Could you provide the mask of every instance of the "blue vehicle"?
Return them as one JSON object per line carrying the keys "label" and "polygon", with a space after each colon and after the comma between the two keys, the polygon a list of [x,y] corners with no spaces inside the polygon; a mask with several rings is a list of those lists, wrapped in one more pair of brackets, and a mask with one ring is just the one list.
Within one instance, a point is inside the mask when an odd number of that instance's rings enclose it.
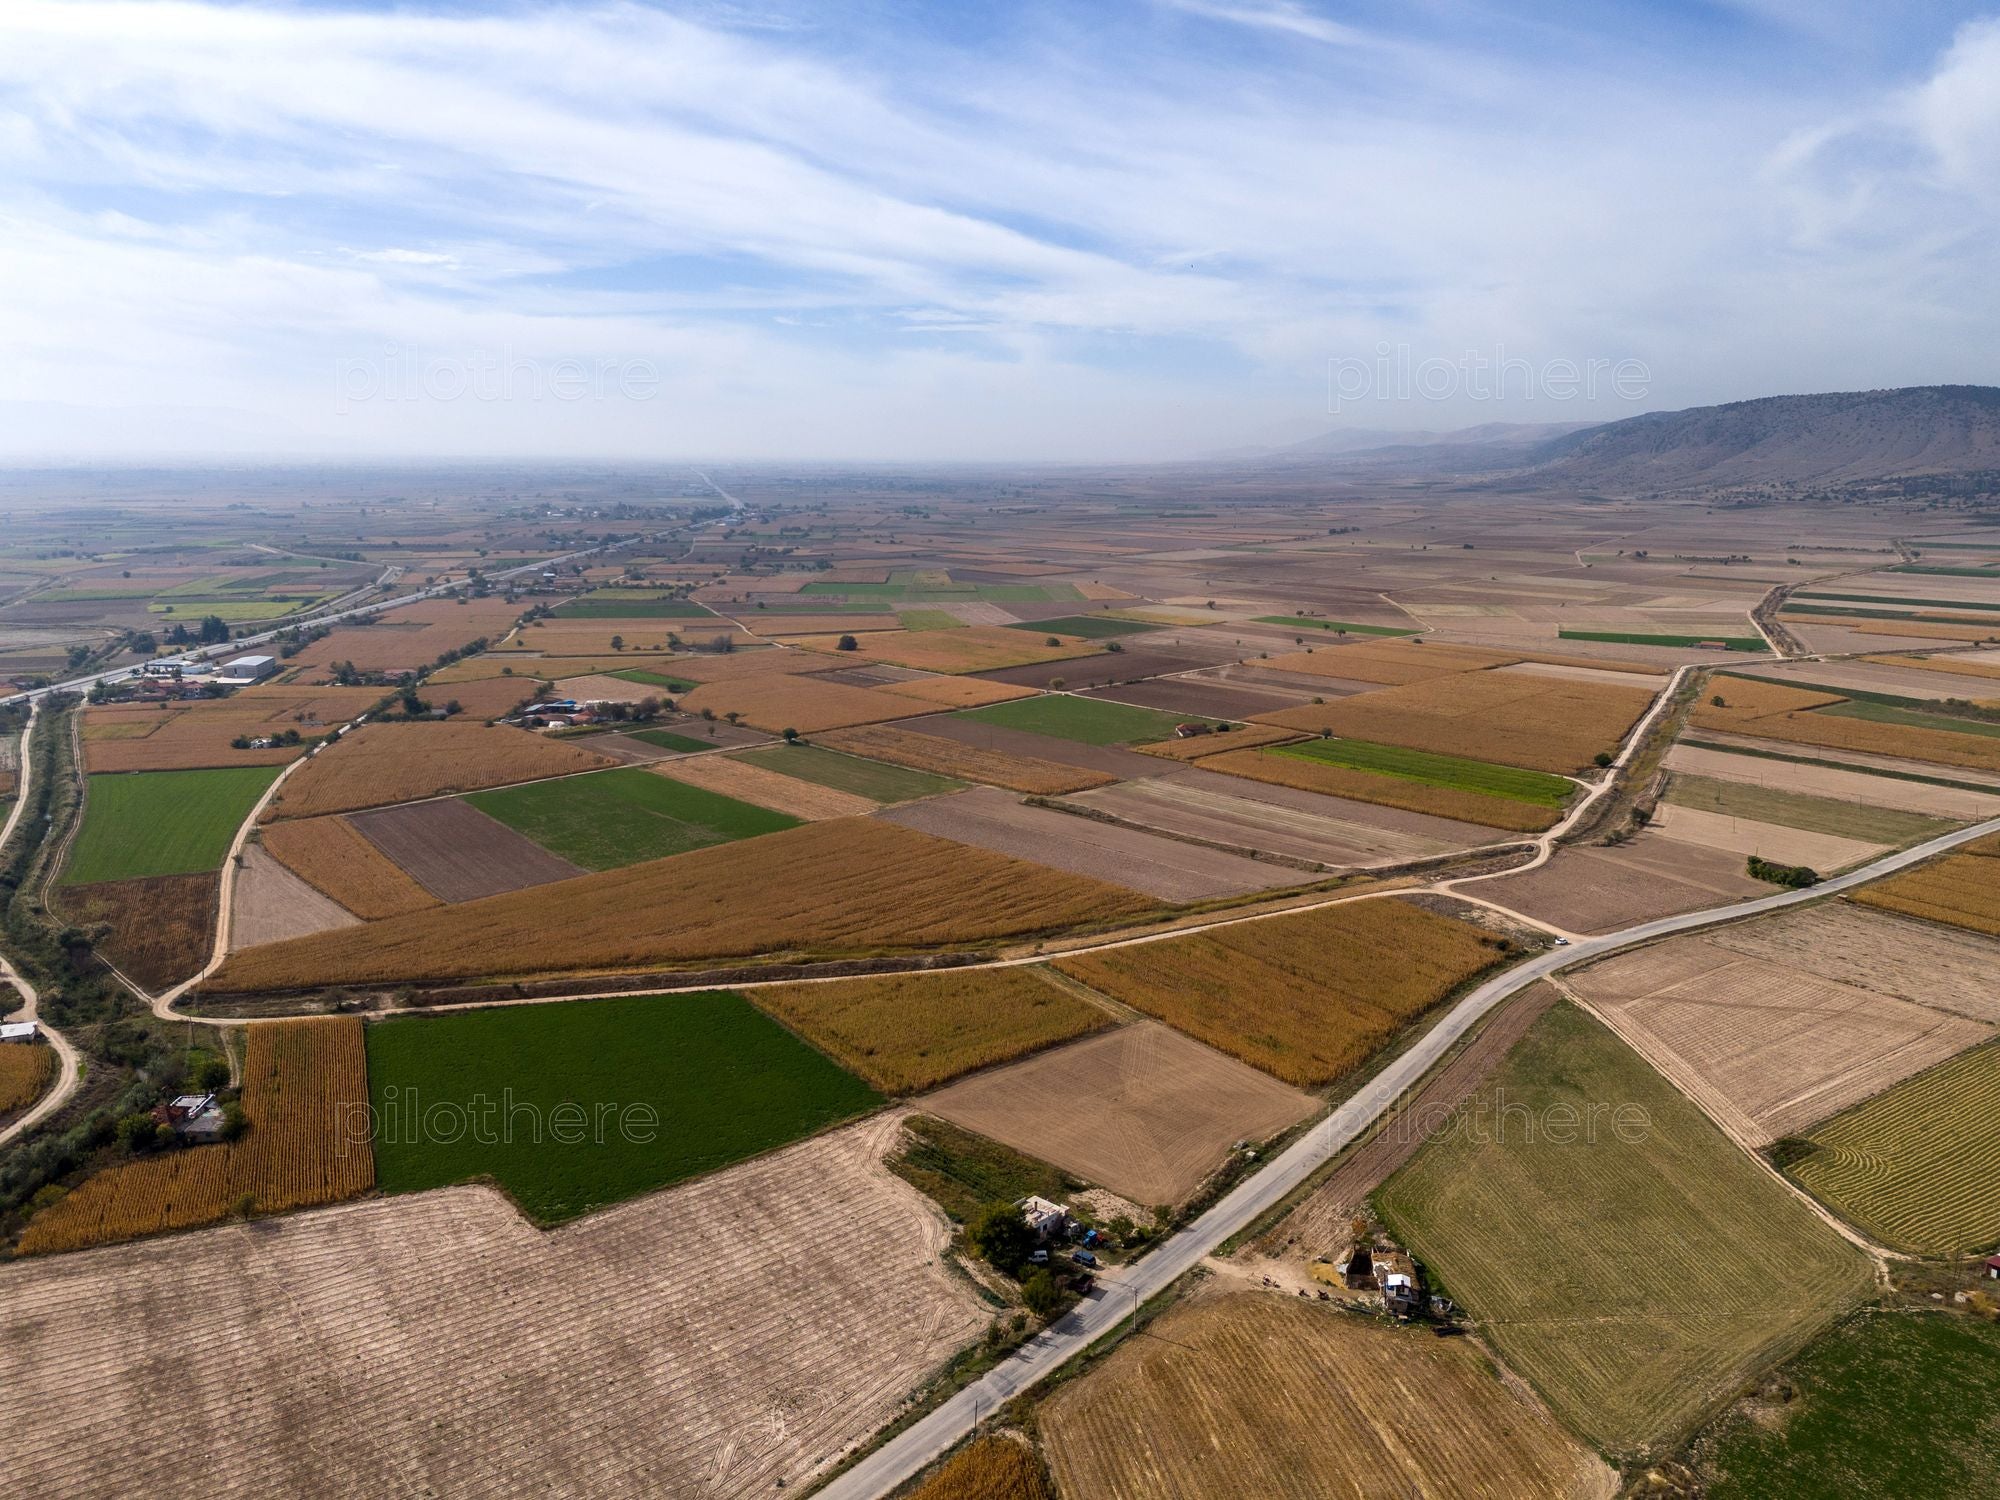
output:
{"label": "blue vehicle", "polygon": [[1094,1268],[1098,1265],[1098,1259],[1091,1251],[1084,1249],[1074,1251],[1071,1258],[1074,1262],[1087,1267]]}

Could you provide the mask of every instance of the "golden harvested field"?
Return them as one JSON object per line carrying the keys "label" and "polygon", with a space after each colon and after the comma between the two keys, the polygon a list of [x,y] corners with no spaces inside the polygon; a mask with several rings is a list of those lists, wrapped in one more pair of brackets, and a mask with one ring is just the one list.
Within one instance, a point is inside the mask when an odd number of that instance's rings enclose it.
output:
{"label": "golden harvested field", "polygon": [[279,789],[268,816],[272,819],[301,818],[384,805],[609,767],[619,762],[578,745],[511,727],[454,721],[363,725],[324,750]]}
{"label": "golden harvested field", "polygon": [[1256,1290],[1203,1297],[1172,1310],[1082,1378],[1062,1388],[1041,1407],[1038,1426],[1062,1494],[1099,1500],[1245,1500],[1249,1497],[1477,1496],[1484,1500],[1608,1499],[1617,1486],[1612,1470],[1566,1435],[1543,1407],[1503,1385],[1477,1347]]}
{"label": "golden harvested field", "polygon": [[683,712],[713,711],[719,717],[735,712],[745,724],[775,734],[789,728],[811,733],[937,712],[936,706],[881,688],[858,687],[806,675],[772,673],[724,682],[706,683],[677,699]]}
{"label": "golden harvested field", "polygon": [[626,666],[638,666],[704,684],[722,683],[776,674],[806,675],[839,670],[843,663],[818,652],[795,649],[760,648],[712,654],[689,654],[658,660],[626,661]]}
{"label": "golden harvested field", "polygon": [[1257,715],[1258,721],[1310,733],[1329,728],[1337,735],[1562,774],[1584,770],[1599,752],[1613,752],[1652,702],[1653,689],[1521,674],[1476,672],[1361,693],[1319,705],[1309,705]]}
{"label": "golden harvested field", "polygon": [[1109,1014],[1023,967],[875,976],[841,981],[754,987],[742,992],[752,1003],[776,1017],[884,1093],[899,1095],[931,1088],[951,1078],[1109,1026]]}
{"label": "golden harvested field", "polygon": [[871,799],[806,781],[724,756],[703,755],[677,758],[665,766],[656,765],[651,769],[672,779],[810,821],[871,814],[877,806]]}
{"label": "golden harvested field", "polygon": [[816,744],[851,754],[950,777],[998,786],[1028,795],[1057,795],[1111,785],[1117,777],[1052,761],[987,750],[937,736],[881,726],[846,728],[816,736]]}
{"label": "golden harvested field", "polygon": [[1061,958],[1058,970],[1299,1087],[1316,1087],[1334,1081],[1362,1063],[1410,1021],[1467,981],[1502,961],[1490,934],[1396,898],[1356,900],[1297,914],[1237,924],[1220,930]]}
{"label": "golden harvested field", "polygon": [[1690,722],[1694,727],[1730,732],[1759,733],[1750,727],[1754,722],[1774,715],[1801,712],[1845,701],[1839,694],[1792,686],[1768,679],[1714,677],[1694,708]]}
{"label": "golden harvested field", "polygon": [[203,1494],[233,1500],[296,1495],[363,1497],[563,1494],[759,1500],[805,1491],[847,1450],[891,1418],[919,1382],[983,1330],[991,1313],[940,1263],[949,1233],[940,1215],[878,1160],[898,1124],[891,1113],[548,1231],[534,1230],[495,1189],[470,1186],[349,1204],[293,1218],[0,1267],[0,1379],[12,1400],[47,1414],[8,1446],[8,1488],[22,1495],[86,1497],[154,1494],[199,1471]]}
{"label": "golden harvested field", "polygon": [[285,868],[363,920],[377,920],[438,906],[440,901],[389,859],[341,815],[287,820],[262,825],[258,835],[263,848]]}
{"label": "golden harvested field", "polygon": [[[690,647],[728,640],[739,646],[750,645],[753,638],[731,621],[720,617],[699,619],[660,618],[568,620],[560,617],[530,623],[502,645],[495,645],[492,655],[536,654],[570,657],[614,655],[654,657],[669,653],[675,639]],[[612,644],[614,637],[623,642],[623,652]],[[628,660],[629,666],[646,664]]]}
{"label": "golden harvested field", "polygon": [[509,714],[522,705],[539,700],[552,689],[552,683],[529,676],[484,678],[434,689],[427,683],[424,690],[429,700],[438,708],[457,701],[463,716],[479,720],[493,720]]}
{"label": "golden harvested field", "polygon": [[[1812,708],[1846,701],[1838,695],[1788,687],[1769,682],[1717,678],[1691,717],[1693,726],[1795,743],[1878,754],[1988,771],[2000,771],[2000,737],[1810,712]],[[1714,708],[1711,699],[1722,695],[1726,707]]]}
{"label": "golden harvested field", "polygon": [[29,1107],[55,1078],[58,1071],[58,1059],[53,1048],[39,1042],[26,1044],[12,1043],[0,1046],[0,1120]]}
{"label": "golden harvested field", "polygon": [[909,1496],[907,1500],[1054,1500],[1041,1463],[1028,1443],[997,1437],[979,1438],[950,1458],[942,1467]]}
{"label": "golden harvested field", "polygon": [[2000,937],[2000,858],[1989,847],[1993,840],[1978,840],[1944,857],[1855,890],[1849,898],[1861,904]]}
{"label": "golden harvested field", "polygon": [[2000,1046],[1985,1046],[1911,1079],[1819,1127],[1807,1137],[1819,1150],[1792,1165],[1791,1176],[1883,1244],[1926,1254],[1957,1255],[1984,1252],[2000,1242],[2000,1136],[1993,1124],[2000,1107]]}
{"label": "golden harvested field", "polygon": [[1436,786],[1376,773],[1250,750],[1227,752],[1201,759],[1199,768],[1266,783],[1511,831],[1538,832],[1555,824],[1562,815],[1562,810],[1457,788]]}
{"label": "golden harvested field", "polygon": [[1931,656],[1892,654],[1866,657],[1866,661],[1885,665],[1958,675],[2000,679],[2000,660],[1960,653]]}
{"label": "golden harvested field", "polygon": [[1271,658],[1260,665],[1274,670],[1388,685],[1405,685],[1471,672],[1521,661],[1521,654],[1427,641],[1421,645],[1406,641],[1366,640],[1353,645],[1325,646]]}
{"label": "golden harvested field", "polygon": [[1233,750],[1247,750],[1261,746],[1292,741],[1302,737],[1302,732],[1280,726],[1250,723],[1230,730],[1133,746],[1139,752],[1185,763],[1190,763]]}
{"label": "golden harvested field", "polygon": [[260,1214],[346,1199],[368,1191],[375,1184],[372,1149],[365,1138],[368,1089],[362,1023],[353,1017],[327,1017],[260,1024],[250,1028],[241,1097],[250,1128],[237,1143],[179,1148],[100,1173],[31,1219],[18,1245],[23,1255],[79,1249],[222,1220],[247,1196]]}
{"label": "golden harvested field", "polygon": [[286,989],[330,983],[453,980],[585,970],[600,971],[789,953],[846,954],[957,943],[971,944],[1143,915],[1158,906],[1121,889],[867,818],[809,824],[762,837],[354,928],[242,951],[230,958],[208,986],[221,991]]}
{"label": "golden harvested field", "polygon": [[1797,1348],[1873,1287],[1872,1262],[1782,1187],[1614,1036],[1572,1006],[1551,1008],[1454,1119],[1374,1196],[1388,1225],[1470,1313],[1481,1333],[1585,1440],[1618,1458],[1676,1445],[1691,1426],[1735,1395],[1747,1376]]}
{"label": "golden harvested field", "polygon": [[422,669],[449,651],[461,649],[476,639],[498,640],[513,624],[523,608],[498,597],[458,602],[450,599],[425,601],[390,611],[371,624],[338,626],[330,635],[305,647],[289,664],[303,681],[329,681],[332,662],[351,662],[361,671],[398,671]]}
{"label": "golden harvested field", "polygon": [[427,691],[437,690],[436,696],[450,696],[440,690],[458,684],[515,678],[527,683],[540,679],[553,680],[635,667],[655,668],[666,659],[665,654],[608,653],[601,655],[570,657],[487,652],[452,664],[429,675],[424,682]]}
{"label": "golden harvested field", "polygon": [[936,676],[894,683],[890,689],[901,697],[914,699],[941,709],[973,708],[1035,695],[1037,689],[1014,684],[967,677]]}
{"label": "golden harvested field", "polygon": [[187,700],[166,704],[105,704],[86,707],[82,730],[87,768],[93,772],[182,769],[287,763],[305,753],[306,746],[283,746],[260,750],[235,750],[230,742],[239,736],[268,737],[293,729],[309,740],[367,710],[383,696],[379,688],[299,687],[264,684],[242,689],[227,698]]}
{"label": "golden harvested field", "polygon": [[803,638],[796,644],[816,651],[832,653],[850,661],[872,661],[949,674],[968,673],[1089,656],[1103,652],[1102,642],[1058,635],[1059,646],[1047,646],[1045,636],[1004,626],[971,626],[946,630],[885,632],[858,638],[858,651],[836,652],[838,635]]}

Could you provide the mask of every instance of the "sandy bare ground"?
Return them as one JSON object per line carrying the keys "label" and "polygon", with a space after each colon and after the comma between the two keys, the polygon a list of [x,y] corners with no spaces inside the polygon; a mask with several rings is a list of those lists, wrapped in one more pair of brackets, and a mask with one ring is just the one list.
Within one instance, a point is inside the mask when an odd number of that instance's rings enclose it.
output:
{"label": "sandy bare ground", "polygon": [[1700,936],[1687,936],[1612,957],[1568,977],[1568,986],[1592,1005],[1613,1029],[1738,1139],[1757,1145],[1794,1133],[1994,1035],[1993,1027],[1860,987],[1837,983],[1788,964],[1745,956]]}
{"label": "sandy bare ground", "polygon": [[1990,794],[1878,776],[1861,769],[1848,770],[1798,765],[1678,742],[1663,761],[1667,769],[1746,784],[1948,818],[1977,821],[2000,812],[2000,790]]}
{"label": "sandy bare ground", "polygon": [[1826,874],[1873,858],[1886,849],[1884,845],[1687,807],[1663,801],[1657,809],[1651,827],[1667,839],[1745,856],[1758,856],[1778,863],[1804,865]]}
{"label": "sandy bare ground", "polygon": [[2000,1024],[2000,940],[1840,900],[1715,929],[1708,941],[1738,954],[1782,963],[1818,976],[1986,1022]]}
{"label": "sandy bare ground", "polygon": [[1530,872],[1482,882],[1476,891],[1486,898],[1572,933],[1603,933],[1657,918],[1768,894],[1775,888],[1746,876],[1743,857],[1670,840],[1648,831],[1618,846],[1576,846],[1559,850],[1547,864]]}
{"label": "sandy bare ground", "polygon": [[1146,1206],[1177,1203],[1193,1193],[1237,1141],[1262,1139],[1318,1113],[1319,1101],[1151,1020],[1110,1031],[961,1081],[916,1101],[920,1109],[1008,1145]]}
{"label": "sandy bare ground", "polygon": [[162,1492],[198,1472],[203,1492],[220,1496],[555,1495],[764,1496],[797,1489],[889,1418],[918,1378],[985,1326],[986,1310],[936,1261],[948,1231],[933,1207],[879,1165],[901,1117],[891,1113],[546,1234],[530,1228],[497,1193],[477,1186],[382,1200],[0,1268],[0,1378],[12,1401],[36,1414],[11,1437],[0,1466],[12,1494],[76,1498]]}
{"label": "sandy bare ground", "polygon": [[[1067,799],[1133,822],[1192,837],[1336,865],[1352,865],[1422,858],[1451,849],[1493,841],[1493,831],[1412,814],[1409,819],[1465,829],[1463,836],[1447,841],[1420,832],[1384,826],[1384,820],[1363,815],[1384,810],[1289,788],[1268,787],[1191,768],[1171,776],[1119,784]],[[1283,800],[1243,795],[1242,785],[1291,794]]]}
{"label": "sandy bare ground", "polygon": [[241,948],[358,924],[360,919],[285,868],[260,845],[252,844],[244,849],[241,866],[236,870],[229,945],[231,953]]}
{"label": "sandy bare ground", "polygon": [[695,756],[658,768],[658,772],[675,780],[809,821],[872,814],[878,806],[873,800],[722,756]]}
{"label": "sandy bare ground", "polygon": [[1045,808],[1026,806],[1010,793],[979,787],[885,810],[876,816],[924,832],[1104,881],[1172,901],[1190,901],[1309,883],[1315,874]]}
{"label": "sandy bare ground", "polygon": [[349,820],[365,837],[441,901],[457,903],[585,874],[584,869],[547,851],[525,837],[458,799],[440,799],[353,815]]}

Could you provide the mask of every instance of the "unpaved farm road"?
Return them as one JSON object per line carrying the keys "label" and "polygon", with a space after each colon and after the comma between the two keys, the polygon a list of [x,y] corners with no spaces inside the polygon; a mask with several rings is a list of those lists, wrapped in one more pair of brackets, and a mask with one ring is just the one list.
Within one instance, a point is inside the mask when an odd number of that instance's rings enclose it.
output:
{"label": "unpaved farm road", "polygon": [[[41,1030],[59,1057],[59,1075],[53,1087],[23,1115],[0,1132],[0,1147],[20,1136],[61,1107],[77,1087],[81,1075],[78,1054],[67,1039],[43,1022]],[[33,760],[29,748],[41,707],[38,702],[31,704],[29,719],[22,733],[19,777],[15,801],[0,831],[0,849],[4,848],[15,832],[28,802],[32,784]],[[38,1023],[39,993],[0,953],[0,980],[12,984],[22,997],[25,1005],[14,1019]]]}
{"label": "unpaved farm road", "polygon": [[980,1419],[1052,1373],[1112,1330],[1146,1300],[1160,1293],[1250,1222],[1273,1207],[1358,1136],[1434,1066],[1455,1043],[1500,1002],[1538,980],[1636,943],[1776,911],[1846,891],[1999,830],[1998,818],[1944,835],[1805,890],[1782,892],[1720,908],[1668,917],[1545,952],[1477,987],[1428,1033],[1299,1140],[1150,1254],[1114,1277],[1108,1273],[1076,1309],[1028,1341],[1017,1352],[814,1493],[817,1500],[872,1500],[891,1492],[955,1445]]}

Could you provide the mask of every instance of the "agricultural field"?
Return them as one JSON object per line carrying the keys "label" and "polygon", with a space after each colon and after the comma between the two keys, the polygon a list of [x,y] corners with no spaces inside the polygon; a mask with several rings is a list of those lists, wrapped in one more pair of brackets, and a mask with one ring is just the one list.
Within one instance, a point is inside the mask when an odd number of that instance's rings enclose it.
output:
{"label": "agricultural field", "polygon": [[1269,670],[1332,678],[1358,683],[1384,685],[1406,685],[1479,671],[1508,664],[1522,659],[1519,653],[1490,651],[1482,648],[1438,642],[1412,640],[1408,641],[1370,641],[1304,651],[1274,657],[1261,664]]}
{"label": "agricultural field", "polygon": [[564,680],[575,683],[593,682],[605,677],[637,687],[655,689],[661,692],[678,694],[690,691],[695,685],[694,681],[654,669],[626,668]]}
{"label": "agricultural field", "polygon": [[1889,845],[1930,837],[1954,824],[2000,813],[2000,791],[1988,794],[1897,779],[1837,767],[1803,766],[1682,742],[1671,747],[1663,763],[1674,774],[1670,792],[1708,810]]}
{"label": "agricultural field", "polygon": [[738,757],[743,763],[832,790],[863,798],[876,805],[890,805],[959,790],[965,783],[946,777],[810,745],[789,744],[747,751]]}
{"label": "agricultural field", "polygon": [[[1095,655],[1103,650],[1101,643],[1072,636],[1039,636],[1002,626],[973,626],[943,630],[870,633],[859,637],[857,651],[837,651],[839,637],[832,634],[801,639],[797,644],[817,652],[833,653],[850,662],[880,662],[925,671],[952,674],[970,673]],[[1050,637],[1059,642],[1055,646],[1044,644]]]}
{"label": "agricultural field", "polygon": [[[312,742],[372,707],[384,694],[376,688],[300,687],[266,683],[240,689],[226,698],[177,700],[169,703],[107,703],[86,706],[81,729],[87,768],[95,773],[284,765],[306,753]],[[303,743],[254,749],[235,746],[234,740],[280,737],[295,731]]]}
{"label": "agricultural field", "polygon": [[1313,793],[1516,832],[1542,831],[1557,822],[1573,784],[1541,773],[1357,741],[1318,739],[1251,750],[1229,751],[1202,759],[1204,770]]}
{"label": "agricultural field", "polygon": [[886,1095],[906,1095],[936,1086],[960,1075],[1082,1036],[1111,1024],[1107,1012],[1079,998],[1030,967],[887,975],[835,981],[760,986],[745,991],[745,997]]}
{"label": "agricultural field", "polygon": [[[545,1233],[533,1229],[490,1187],[466,1187],[355,1203],[245,1231],[231,1227],[79,1257],[0,1266],[0,1380],[15,1399],[48,1413],[9,1448],[10,1479],[37,1495],[157,1492],[196,1470],[214,1494],[397,1493],[413,1485],[444,1495],[568,1486],[592,1493],[702,1494],[728,1500],[806,1489],[844,1452],[891,1418],[920,1380],[981,1332],[991,1314],[939,1261],[949,1233],[941,1215],[880,1164],[898,1125],[885,1115]],[[176,1369],[174,1402],[159,1401],[157,1371]],[[339,1369],[340,1400],[327,1399],[327,1374]]]}
{"label": "agricultural field", "polygon": [[[1718,947],[1764,961],[1783,964],[1840,984],[1859,986],[1950,1013],[2000,1025],[2000,993],[1991,982],[1995,964],[2000,961],[2000,945],[1985,937],[1857,905],[1851,900],[1809,904],[1747,922],[1738,922],[1708,930],[1704,939]],[[1894,954],[1893,963],[1883,963],[1883,954]]]}
{"label": "agricultural field", "polygon": [[624,737],[661,749],[680,754],[697,752],[716,748],[716,742],[699,739],[673,731],[654,729],[634,730]]}
{"label": "agricultural field", "polygon": [[1139,752],[1189,764],[1228,750],[1251,749],[1286,742],[1300,737],[1299,733],[1282,727],[1248,723],[1231,725],[1225,722],[1211,728],[1209,733],[1134,745]]}
{"label": "agricultural field", "polygon": [[159,876],[205,873],[220,868],[237,830],[278,774],[273,767],[246,767],[235,769],[93,774],[89,778],[84,820],[64,868],[63,883],[75,886]]}
{"label": "agricultural field", "polygon": [[878,806],[873,800],[752,764],[733,756],[704,756],[677,760],[670,771],[673,781],[776,812],[798,822],[870,814]]}
{"label": "agricultural field", "polygon": [[1759,679],[1717,677],[1708,698],[1696,706],[1690,721],[1693,727],[1797,744],[1869,753],[1989,772],[2000,771],[2000,736],[1991,724],[1908,713],[1849,699],[1837,693]]}
{"label": "agricultural field", "polygon": [[55,1049],[39,1042],[25,1044],[11,1043],[0,1047],[0,1120],[7,1120],[29,1107],[56,1078],[59,1064]]}
{"label": "agricultural field", "polygon": [[1256,617],[1256,623],[1275,625],[1293,629],[1309,629],[1366,636],[1406,636],[1418,634],[1418,627],[1409,625],[1399,626],[1374,625],[1295,616],[1272,615]]}
{"label": "agricultural field", "polygon": [[560,604],[554,609],[554,617],[560,620],[637,619],[686,619],[712,621],[716,618],[713,611],[691,600],[658,593],[615,589],[600,589]]}
{"label": "agricultural field", "polygon": [[1028,1442],[999,1437],[981,1437],[957,1452],[909,1496],[909,1500],[1056,1500],[1039,1459]]}
{"label": "agricultural field", "polygon": [[1717,1500],[1909,1500],[1918,1496],[1972,1496],[2000,1491],[2000,1441],[1990,1417],[2000,1401],[2000,1328],[1963,1314],[1883,1310],[1858,1314],[1823,1336],[1720,1419],[1692,1449],[1691,1466],[1705,1493]]}
{"label": "agricultural field", "polygon": [[73,926],[107,929],[93,947],[128,977],[155,992],[194,975],[209,961],[215,941],[221,874],[212,871],[195,874],[156,876],[61,887],[52,894],[52,908]]}
{"label": "agricultural field", "polygon": [[816,736],[816,745],[957,781],[983,782],[1028,795],[1058,795],[1108,785],[1117,779],[1110,775],[1049,760],[985,749],[929,734],[871,725]]}
{"label": "agricultural field", "polygon": [[1481,882],[1476,893],[1568,933],[1589,934],[1608,932],[1660,917],[1708,908],[1771,894],[1772,886],[1747,876],[1744,856],[1666,838],[1650,828],[1615,846],[1579,844],[1558,849],[1553,858],[1538,869]]}
{"label": "agricultural field", "polygon": [[[576,1001],[390,1020],[367,1030],[368,1077],[379,1122],[375,1147],[378,1180],[385,1191],[409,1193],[489,1176],[537,1223],[556,1223],[773,1149],[877,1106],[880,1096],[733,994],[713,993]],[[484,1129],[453,1130],[415,1113],[419,1106],[460,1120],[495,1121]]]}
{"label": "agricultural field", "polygon": [[2000,1246],[2000,1140],[1992,1126],[2000,1107],[2000,1047],[1987,1045],[1911,1078],[1804,1134],[1811,1151],[1789,1160],[1789,1175],[1866,1233],[1891,1247],[1929,1255],[1960,1255]]}
{"label": "agricultural field", "polygon": [[1048,694],[963,712],[956,716],[962,720],[1093,745],[1127,745],[1170,738],[1179,719],[1174,715],[1104,700],[1061,694]]}
{"label": "agricultural field", "polygon": [[441,798],[352,814],[347,821],[378,853],[438,902],[459,903],[563,880],[586,873],[583,867],[556,855],[461,799]]}
{"label": "agricultural field", "polygon": [[25,1256],[72,1250],[216,1222],[244,1208],[265,1215],[358,1196],[375,1185],[375,1168],[365,1129],[369,1082],[360,1020],[331,1016],[250,1026],[241,1100],[249,1127],[240,1140],[227,1144],[182,1147],[101,1172],[32,1217],[18,1244]]}
{"label": "agricultural field", "polygon": [[703,685],[677,700],[683,712],[734,716],[752,727],[777,735],[787,729],[809,734],[938,712],[936,705],[902,695],[890,687],[859,687],[820,675],[767,673]]}
{"label": "agricultural field", "polygon": [[912,699],[941,710],[973,708],[1035,696],[1036,689],[984,678],[941,676],[923,676],[891,681],[885,685],[899,697]]}
{"label": "agricultural field", "polygon": [[1156,627],[1146,622],[1119,618],[1103,614],[1074,615],[1018,622],[1008,627],[1017,630],[1090,639],[1112,639],[1145,632]]}
{"label": "agricultural field", "polygon": [[1651,646],[1680,649],[1721,649],[1733,652],[1769,654],[1769,644],[1759,635],[1716,636],[1712,637],[1636,632],[1600,631],[1564,629],[1558,632],[1559,639],[1580,641]]}
{"label": "agricultural field", "polygon": [[1317,1114],[1320,1102],[1151,1021],[1133,1023],[952,1083],[918,1101],[924,1111],[1147,1206],[1178,1204],[1193,1194],[1240,1140],[1262,1141]]}
{"label": "agricultural field", "polygon": [[341,625],[324,638],[309,645],[289,661],[301,683],[331,682],[334,663],[346,663],[363,672],[377,672],[392,675],[423,670],[449,652],[462,650],[477,640],[497,640],[512,627],[522,608],[499,598],[429,600],[384,612],[370,623]]}
{"label": "agricultural field", "polygon": [[471,794],[464,799],[472,807],[530,839],[559,858],[588,871],[608,870],[797,826],[799,819],[649,770],[628,767]]}
{"label": "agricultural field", "polygon": [[363,725],[315,757],[286,783],[273,803],[270,816],[275,819],[302,818],[382,806],[608,767],[615,762],[576,743],[561,741],[505,726],[442,721]]}
{"label": "agricultural field", "polygon": [[[238,867],[234,870],[229,945],[232,950],[357,924],[359,918],[290,871],[258,843],[245,847]],[[199,970],[199,963],[182,975]],[[204,963],[208,954],[199,955]]]}
{"label": "agricultural field", "polygon": [[[384,921],[365,927],[246,950],[230,958],[204,986],[218,992],[278,990],[333,983],[399,983],[635,968],[788,953],[849,954],[950,944],[975,944],[1144,916],[1157,904],[1114,887],[941,840],[873,819],[852,819],[806,825],[767,837]],[[926,900],[913,906],[909,891],[924,890]],[[672,924],[657,921],[660,910],[677,914]]]}
{"label": "agricultural field", "polygon": [[362,920],[373,920],[417,911],[438,904],[438,898],[426,890],[341,815],[267,823],[256,832],[261,847],[290,872]]}
{"label": "agricultural field", "polygon": [[1565,774],[1587,769],[1596,755],[1612,753],[1651,704],[1653,688],[1524,673],[1482,671],[1364,692],[1327,703],[1259,714],[1260,721],[1316,734],[1328,731],[1345,738],[1455,757],[1469,757],[1542,772]]}
{"label": "agricultural field", "polygon": [[1048,1460],[1063,1494],[1117,1500],[1235,1500],[1249,1496],[1477,1495],[1495,1500],[1608,1500],[1617,1487],[1614,1471],[1564,1433],[1545,1408],[1502,1382],[1475,1346],[1260,1292],[1242,1291],[1186,1301],[1045,1402],[1037,1417]]}
{"label": "agricultural field", "polygon": [[1399,899],[1355,900],[1202,933],[1060,958],[1059,971],[1298,1087],[1321,1087],[1351,1073],[1415,1017],[1504,959],[1491,934]]}
{"label": "agricultural field", "polygon": [[1689,806],[1668,796],[1654,809],[1647,826],[1664,839],[1786,865],[1803,866],[1823,874],[1844,870],[1887,852],[1887,846]]}
{"label": "agricultural field", "polygon": [[1613,1035],[1570,1006],[1549,1011],[1447,1128],[1376,1194],[1377,1209],[1503,1356],[1585,1440],[1615,1456],[1640,1455],[1668,1444],[1737,1389],[1745,1373],[1797,1347],[1870,1290],[1871,1262],[1787,1193]]}
{"label": "agricultural field", "polygon": [[1865,905],[2000,937],[2000,837],[1988,837],[1963,846],[1949,854],[1856,890],[1851,898]]}

